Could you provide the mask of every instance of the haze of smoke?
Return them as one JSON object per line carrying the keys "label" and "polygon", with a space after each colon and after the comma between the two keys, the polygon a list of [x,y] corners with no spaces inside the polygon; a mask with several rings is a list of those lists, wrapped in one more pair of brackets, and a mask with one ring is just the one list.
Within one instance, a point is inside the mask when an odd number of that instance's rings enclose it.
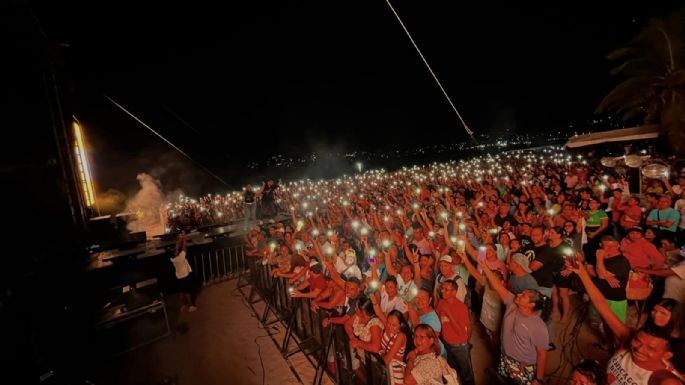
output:
{"label": "haze of smoke", "polygon": [[101,215],[108,215],[121,213],[126,207],[126,202],[128,198],[125,194],[118,190],[111,188],[104,192],[99,192],[97,195],[97,202]]}
{"label": "haze of smoke", "polygon": [[128,223],[127,229],[132,232],[146,231],[148,239],[157,234],[163,234],[165,229],[160,210],[166,203],[166,199],[159,181],[146,173],[141,173],[137,175],[137,179],[140,185],[140,190],[130,199],[126,202],[125,211],[137,214],[136,219]]}
{"label": "haze of smoke", "polygon": [[[192,196],[197,196],[201,194],[207,193],[210,187],[219,183],[201,169],[177,153],[166,151],[153,151],[146,155],[146,159],[145,163],[150,166],[143,170],[149,170],[148,174],[162,183],[166,190],[177,190],[181,189],[186,193]],[[212,187],[211,190],[216,190]]]}

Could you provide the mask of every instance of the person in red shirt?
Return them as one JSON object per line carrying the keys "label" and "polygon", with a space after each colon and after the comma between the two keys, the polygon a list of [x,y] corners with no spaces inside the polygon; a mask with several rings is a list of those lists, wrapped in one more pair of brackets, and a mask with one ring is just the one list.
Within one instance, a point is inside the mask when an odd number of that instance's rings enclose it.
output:
{"label": "person in red shirt", "polygon": [[610,207],[611,215],[611,224],[617,224],[620,222],[621,214],[619,209],[623,202],[622,203],[623,192],[621,188],[617,188],[612,190],[612,198]]}
{"label": "person in red shirt", "polygon": [[427,201],[430,199],[431,195],[431,191],[424,187],[421,188],[420,196],[420,200],[423,201]]}
{"label": "person in red shirt", "polygon": [[441,284],[441,292],[442,298],[436,310],[441,321],[442,327],[441,334],[447,353],[447,360],[451,367],[455,368],[463,385],[475,385],[475,381],[472,367],[470,351],[472,346],[469,342],[471,331],[468,307],[456,297],[457,283],[453,280],[447,280]]}
{"label": "person in red shirt", "polygon": [[[291,288],[290,292],[293,298],[316,298],[328,287],[322,273],[323,269],[321,263],[316,263],[309,267],[308,277],[301,285],[296,288]],[[309,287],[309,291],[305,293],[301,291]]]}
{"label": "person in red shirt", "polygon": [[665,263],[665,259],[653,243],[644,238],[642,229],[638,227],[634,227],[627,230],[627,237],[622,240],[620,245],[620,249],[622,253],[628,260],[632,269],[641,268],[654,268],[658,269],[663,267]]}
{"label": "person in red shirt", "polygon": [[622,215],[620,220],[620,224],[624,231],[626,231],[629,229],[640,225],[642,218],[642,211],[640,207],[638,198],[634,197],[629,197],[626,201],[622,202],[618,209]]}

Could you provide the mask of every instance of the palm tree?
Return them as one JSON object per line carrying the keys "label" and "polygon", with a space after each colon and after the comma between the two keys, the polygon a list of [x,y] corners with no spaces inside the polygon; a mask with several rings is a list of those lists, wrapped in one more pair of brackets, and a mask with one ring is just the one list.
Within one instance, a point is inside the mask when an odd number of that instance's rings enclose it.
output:
{"label": "palm tree", "polygon": [[612,70],[610,75],[621,75],[627,78],[613,89],[602,101],[598,107],[596,113],[613,110],[622,115],[624,121],[641,118],[644,124],[658,124],[665,135],[674,154],[685,154],[685,8],[665,18],[651,20],[642,32],[627,45],[612,52],[608,56],[608,60],[623,60],[622,64]]}

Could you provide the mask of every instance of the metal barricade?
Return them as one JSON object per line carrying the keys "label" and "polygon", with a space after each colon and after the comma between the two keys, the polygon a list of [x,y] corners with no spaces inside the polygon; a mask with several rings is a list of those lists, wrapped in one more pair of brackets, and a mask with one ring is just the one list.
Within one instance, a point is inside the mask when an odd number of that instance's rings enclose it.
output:
{"label": "metal barricade", "polygon": [[235,278],[247,273],[252,270],[248,260],[252,257],[246,257],[244,249],[244,245],[236,245],[200,251],[188,257],[196,275],[204,287],[216,283]]}
{"label": "metal barricade", "polygon": [[[350,385],[359,383],[364,378],[366,385],[387,385],[389,380],[389,372],[382,358],[377,354],[350,348],[349,339],[342,325],[331,325],[325,330],[322,326],[322,320],[330,316],[326,310],[312,311],[310,299],[293,299],[289,292],[290,284],[285,278],[272,278],[272,267],[255,257],[248,257],[252,287],[249,300],[251,300],[252,293],[257,293],[265,302],[265,309],[260,320],[264,326],[280,321],[287,327],[281,346],[281,351],[285,359],[301,351],[316,367],[316,373],[313,385],[320,385],[326,372],[336,385]],[[269,313],[274,315],[276,319],[269,322]],[[290,349],[291,342],[295,342],[296,348]]]}

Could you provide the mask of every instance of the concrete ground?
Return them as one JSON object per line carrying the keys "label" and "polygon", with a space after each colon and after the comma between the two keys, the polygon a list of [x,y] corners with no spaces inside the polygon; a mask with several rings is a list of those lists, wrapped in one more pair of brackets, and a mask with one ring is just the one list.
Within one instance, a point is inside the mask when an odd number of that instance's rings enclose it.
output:
{"label": "concrete ground", "polygon": [[[255,315],[237,289],[237,281],[233,280],[204,288],[198,299],[198,309],[195,313],[179,312],[178,299],[174,296],[167,299],[172,332],[170,336],[123,355],[111,359],[95,383],[104,385],[115,384],[145,385],[168,384],[186,385],[193,384],[241,384],[249,385],[272,384],[313,384],[314,368],[301,352],[285,360],[276,345],[283,341],[284,328],[279,322],[269,328],[269,333],[261,327]],[[574,311],[571,321],[565,325],[557,324],[558,314],[554,313],[553,331],[557,349],[550,352],[547,367],[548,384],[566,384],[571,366],[583,357],[606,359],[607,354],[592,348],[592,343],[598,341],[594,333],[584,321],[586,315],[583,311],[586,307],[577,295],[572,297]],[[472,338],[472,358],[477,385],[494,383],[484,369],[495,367],[498,354],[490,348],[483,329],[473,316],[474,332]],[[263,308],[262,302],[254,304],[260,315]],[[323,383],[331,384],[327,377]]]}
{"label": "concrete ground", "polygon": [[172,331],[172,335],[112,359],[93,383],[105,385],[115,384],[146,385],[169,384],[179,385],[202,384],[281,385],[312,384],[315,370],[302,354],[293,356],[289,361],[284,360],[274,342],[281,342],[284,329],[279,323],[270,328],[274,339],[260,326],[259,322],[236,289],[237,279],[204,288],[197,301],[198,311],[191,313],[179,312],[179,302],[176,295],[166,299]]}

